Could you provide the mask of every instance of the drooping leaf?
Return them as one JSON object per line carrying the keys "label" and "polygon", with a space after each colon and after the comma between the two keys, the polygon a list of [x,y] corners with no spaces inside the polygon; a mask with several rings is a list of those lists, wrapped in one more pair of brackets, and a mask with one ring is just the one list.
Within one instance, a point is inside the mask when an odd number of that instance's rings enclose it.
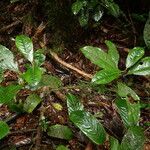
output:
{"label": "drooping leaf", "polygon": [[43,54],[41,49],[40,49],[35,52],[34,53],[34,61],[38,67],[39,66],[40,66],[44,63],[45,59],[45,55]]}
{"label": "drooping leaf", "polygon": [[68,93],[70,94],[67,94],[67,104],[69,116],[73,111],[76,111],[81,110],[81,112],[84,108],[84,107],[78,98],[72,94]]}
{"label": "drooping leaf", "polygon": [[111,71],[107,70],[102,70],[98,72],[93,76],[92,81],[93,83],[100,84],[105,84],[109,83],[115,79],[117,79],[120,75],[120,71],[118,70]]}
{"label": "drooping leaf", "polygon": [[146,46],[150,49],[150,31],[149,33],[150,29],[150,13],[149,11],[149,16],[146,22],[144,29],[144,35],[143,35]]}
{"label": "drooping leaf", "polygon": [[9,131],[9,126],[7,125],[8,124],[3,121],[0,121],[0,139],[1,139],[8,135]]}
{"label": "drooping leaf", "polygon": [[118,91],[117,92],[120,97],[126,97],[130,95],[134,100],[140,100],[139,96],[129,87],[123,83],[119,82],[118,83]]}
{"label": "drooping leaf", "polygon": [[111,71],[116,70],[116,65],[110,56],[101,49],[96,47],[90,46],[86,46],[82,48],[81,49],[82,53],[89,59],[90,59],[91,62],[99,66],[100,67],[106,69],[104,70],[109,70]]}
{"label": "drooping leaf", "polygon": [[95,143],[98,144],[102,144],[105,140],[105,131],[103,127],[100,123],[94,116],[89,113],[84,111],[78,110],[79,111],[74,111],[69,115],[70,119],[81,131]]}
{"label": "drooping leaf", "polygon": [[131,68],[130,69],[128,72],[128,74],[143,75],[150,75],[150,57],[146,57],[144,58],[137,64]]}
{"label": "drooping leaf", "polygon": [[39,96],[35,94],[32,94],[27,97],[23,107],[26,112],[31,113],[32,113],[32,112],[37,106],[38,105],[40,104],[42,100]]}
{"label": "drooping leaf", "polygon": [[30,61],[32,64],[33,60],[33,45],[32,40],[28,37],[24,35],[19,35],[18,37],[17,35],[15,42],[16,46],[20,52],[24,55],[24,57]]}
{"label": "drooping leaf", "polygon": [[7,86],[0,86],[0,103],[4,103],[7,104],[11,103],[11,102],[16,95],[18,91],[23,87],[19,85],[9,85]]}
{"label": "drooping leaf", "polygon": [[39,84],[41,85],[39,86],[47,86],[51,88],[51,89],[55,89],[61,87],[62,85],[62,81],[60,80],[61,79],[56,76],[48,75],[43,75],[41,80]]}
{"label": "drooping leaf", "polygon": [[50,126],[47,130],[47,134],[52,137],[63,139],[68,140],[72,139],[73,135],[73,134],[70,128],[66,126],[57,124],[56,125]]}
{"label": "drooping leaf", "polygon": [[18,69],[18,64],[14,61],[14,57],[12,52],[4,46],[0,45],[0,70],[3,71],[7,69],[14,71],[16,71],[17,73]]}
{"label": "drooping leaf", "polygon": [[142,150],[144,145],[145,137],[144,139],[144,134],[141,128],[137,126],[133,126],[129,128],[126,134],[125,134],[121,143],[121,145],[120,149],[123,150]]}
{"label": "drooping leaf", "polygon": [[113,150],[119,150],[119,143],[117,139],[113,137],[110,137],[110,149]]}
{"label": "drooping leaf", "polygon": [[74,15],[77,15],[79,12],[83,7],[86,3],[83,1],[78,0],[72,4],[72,11]]}
{"label": "drooping leaf", "polygon": [[144,49],[140,47],[136,47],[134,48],[131,50],[130,50],[126,60],[126,68],[130,68],[132,66],[142,58],[144,54]]}
{"label": "drooping leaf", "polygon": [[33,67],[29,67],[25,73],[20,76],[31,86],[34,87],[36,87],[41,80],[43,72],[42,68],[41,68],[37,66],[31,66]]}
{"label": "drooping leaf", "polygon": [[60,145],[55,149],[58,150],[69,150],[66,146],[62,145]]}
{"label": "drooping leaf", "polygon": [[106,40],[105,43],[107,45],[108,49],[108,54],[112,59],[115,63],[116,65],[116,67],[118,67],[119,55],[118,51],[115,45],[116,44],[114,44],[110,41]]}

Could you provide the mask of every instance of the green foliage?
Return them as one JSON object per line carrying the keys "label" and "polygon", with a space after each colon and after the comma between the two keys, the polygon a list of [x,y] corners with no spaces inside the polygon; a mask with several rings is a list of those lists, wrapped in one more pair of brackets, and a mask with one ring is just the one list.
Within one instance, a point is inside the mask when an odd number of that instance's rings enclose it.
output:
{"label": "green foliage", "polygon": [[68,148],[63,145],[59,145],[56,149],[57,150],[70,150]]}
{"label": "green foliage", "polygon": [[38,105],[40,104],[42,100],[39,96],[35,94],[32,94],[28,96],[25,102],[23,107],[26,112],[31,113],[32,113],[32,112],[37,106]]}
{"label": "green foliage", "polygon": [[72,5],[72,11],[74,15],[78,15],[79,17],[79,21],[81,26],[83,26],[87,25],[90,18],[91,18],[95,21],[98,22],[102,17],[105,10],[108,14],[109,14],[115,17],[119,17],[120,13],[121,15],[120,9],[118,4],[117,4],[112,0],[99,0],[101,1],[95,0],[76,0]]}
{"label": "green foliage", "polygon": [[9,127],[4,121],[0,121],[0,139],[4,138],[6,135],[7,137],[7,135],[9,132]]}
{"label": "green foliage", "polygon": [[67,104],[69,115],[70,120],[78,127],[81,131],[95,143],[98,144],[102,144],[105,140],[105,131],[103,127],[100,123],[94,116],[87,112],[83,110],[83,107],[79,100],[73,95],[69,94],[67,97]]}
{"label": "green foliage", "polygon": [[73,134],[70,128],[66,126],[57,124],[56,125],[50,126],[47,130],[47,134],[52,137],[63,139],[67,140],[71,140],[73,136]]}
{"label": "green foliage", "polygon": [[12,52],[4,46],[0,45],[0,70],[3,71],[7,70],[8,69],[14,71],[18,71],[18,64],[14,61],[14,57]]}

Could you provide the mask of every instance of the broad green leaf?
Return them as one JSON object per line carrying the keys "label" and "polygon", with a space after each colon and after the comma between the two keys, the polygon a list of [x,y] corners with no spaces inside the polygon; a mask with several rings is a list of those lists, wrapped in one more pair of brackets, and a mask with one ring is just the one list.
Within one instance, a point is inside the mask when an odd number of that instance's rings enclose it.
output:
{"label": "broad green leaf", "polygon": [[84,3],[86,2],[78,0],[72,4],[72,11],[74,15],[77,15],[81,9],[82,9],[85,4]]}
{"label": "broad green leaf", "polygon": [[112,137],[110,137],[110,149],[113,150],[119,150],[119,142],[116,138]]}
{"label": "broad green leaf", "polygon": [[50,126],[47,130],[47,134],[52,137],[63,139],[68,140],[72,139],[73,135],[73,134],[70,128],[66,126],[57,124],[56,125]]}
{"label": "broad green leaf", "polygon": [[144,54],[144,49],[140,47],[136,47],[134,48],[131,50],[130,50],[126,60],[126,68],[130,68],[132,66],[142,58]]}
{"label": "broad green leaf", "polygon": [[7,125],[8,124],[3,121],[0,121],[0,139],[1,139],[8,135],[9,131],[9,126]]}
{"label": "broad green leaf", "polygon": [[33,60],[33,45],[32,40],[28,37],[24,35],[20,35],[18,36],[17,36],[15,41],[16,45],[16,46],[20,52],[24,55],[24,57],[30,61],[32,64]]}
{"label": "broad green leaf", "polygon": [[40,66],[44,63],[45,59],[45,55],[43,54],[41,49],[40,49],[35,52],[34,53],[34,61],[38,67],[39,66]]}
{"label": "broad green leaf", "polygon": [[118,70],[113,70],[115,71],[111,70],[113,71],[106,70],[102,70],[98,72],[93,76],[92,81],[93,83],[100,84],[105,84],[109,83],[114,80],[118,78],[120,75],[120,71]]}
{"label": "broad green leaf", "polygon": [[128,118],[128,106],[126,100],[127,99],[117,99],[116,102],[116,104],[119,110],[119,113],[123,121],[125,126],[128,127],[130,124]]}
{"label": "broad green leaf", "polygon": [[112,0],[102,0],[102,1],[107,9],[109,13],[115,17],[119,17],[120,13],[120,9],[118,5],[119,4],[117,4]]}
{"label": "broad green leaf", "polygon": [[14,61],[14,57],[12,52],[4,46],[0,45],[0,70],[3,71],[7,69],[14,71],[16,71],[17,73],[18,69],[18,64]]}
{"label": "broad green leaf", "polygon": [[119,82],[118,83],[118,91],[117,92],[120,97],[127,97],[129,95],[135,100],[140,100],[139,96],[129,87],[123,83]]}
{"label": "broad green leaf", "polygon": [[33,67],[29,67],[25,73],[20,76],[31,86],[36,87],[41,80],[43,72],[43,69],[38,66],[31,66]]}
{"label": "broad green leaf", "polygon": [[133,126],[129,128],[126,134],[125,134],[121,143],[120,150],[142,150],[144,145],[145,138],[144,137],[144,133],[141,128],[136,126]]}
{"label": "broad green leaf", "polygon": [[105,43],[107,45],[108,49],[108,54],[112,59],[115,63],[116,65],[116,67],[118,67],[119,55],[118,51],[115,45],[116,44],[114,44],[110,41],[106,40]]}
{"label": "broad green leaf", "polygon": [[98,65],[100,67],[106,69],[104,70],[109,70],[113,71],[111,70],[116,70],[116,65],[110,56],[101,49],[96,47],[90,46],[86,46],[82,48],[81,49],[82,53],[89,59],[90,59],[90,61],[96,65]]}
{"label": "broad green leaf", "polygon": [[7,86],[0,86],[0,103],[4,103],[7,104],[11,103],[11,102],[16,95],[18,91],[22,88],[20,85],[9,85]]}
{"label": "broad green leaf", "polygon": [[60,145],[55,149],[58,150],[69,150],[66,146],[62,145]]}
{"label": "broad green leaf", "polygon": [[47,75],[43,75],[41,80],[39,84],[41,85],[39,86],[47,86],[51,88],[51,89],[55,89],[61,87],[62,86],[62,82],[61,82],[60,78],[56,77],[57,76]]}
{"label": "broad green leaf", "polygon": [[146,57],[144,58],[137,64],[131,68],[128,72],[128,74],[143,75],[150,75],[150,57]]}
{"label": "broad green leaf", "polygon": [[70,115],[69,117],[72,122],[89,138],[95,143],[98,144],[102,144],[105,140],[105,131],[103,127],[100,123],[94,116],[89,113],[84,111],[79,110],[77,111],[73,111]]}
{"label": "broad green leaf", "polygon": [[32,95],[29,95],[26,99],[23,107],[26,112],[31,113],[32,113],[32,112],[37,106],[38,105],[40,104],[42,100],[39,96],[35,94],[30,94]]}
{"label": "broad green leaf", "polygon": [[84,107],[78,98],[72,94],[68,93],[70,94],[67,94],[66,98],[67,96],[67,103],[68,111],[69,115],[74,111],[82,110],[81,111],[85,108]]}
{"label": "broad green leaf", "polygon": [[150,13],[149,11],[149,16],[146,22],[144,29],[144,33],[143,34],[145,35],[143,35],[146,46],[150,49],[150,31],[149,33],[150,29]]}

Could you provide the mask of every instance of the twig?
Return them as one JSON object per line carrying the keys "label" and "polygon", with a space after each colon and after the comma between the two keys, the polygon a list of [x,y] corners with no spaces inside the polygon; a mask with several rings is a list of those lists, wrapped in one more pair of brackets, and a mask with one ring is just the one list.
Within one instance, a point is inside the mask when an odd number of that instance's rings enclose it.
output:
{"label": "twig", "polygon": [[64,66],[72,70],[77,72],[79,74],[86,78],[91,79],[92,77],[92,75],[84,72],[84,71],[81,70],[67,63],[60,58],[58,56],[54,51],[53,53],[50,49],[50,53],[53,58],[58,62]]}

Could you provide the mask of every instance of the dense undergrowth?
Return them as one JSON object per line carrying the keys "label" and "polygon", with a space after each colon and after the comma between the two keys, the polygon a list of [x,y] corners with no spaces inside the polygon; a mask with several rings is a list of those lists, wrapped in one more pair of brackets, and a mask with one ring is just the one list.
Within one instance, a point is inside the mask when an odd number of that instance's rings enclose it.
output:
{"label": "dense undergrowth", "polygon": [[[0,101],[1,105],[0,126],[0,149],[46,149],[69,150],[85,149],[136,150],[149,149],[149,107],[150,85],[149,87],[150,63],[149,51],[150,43],[150,23],[148,11],[149,2],[143,2],[139,0],[137,3],[128,1],[98,0],[91,1],[83,0],[78,0],[72,1],[66,0],[62,1],[58,0],[54,1],[50,0],[40,1],[36,0],[30,1],[13,0],[9,2],[1,2],[7,7],[0,10],[2,21],[12,10],[12,13],[3,24],[3,28],[0,31],[1,36],[0,55]],[[11,24],[6,27],[6,22],[10,22],[15,21]],[[138,10],[139,4],[141,4],[141,9]],[[134,10],[135,6],[138,9]]]}

